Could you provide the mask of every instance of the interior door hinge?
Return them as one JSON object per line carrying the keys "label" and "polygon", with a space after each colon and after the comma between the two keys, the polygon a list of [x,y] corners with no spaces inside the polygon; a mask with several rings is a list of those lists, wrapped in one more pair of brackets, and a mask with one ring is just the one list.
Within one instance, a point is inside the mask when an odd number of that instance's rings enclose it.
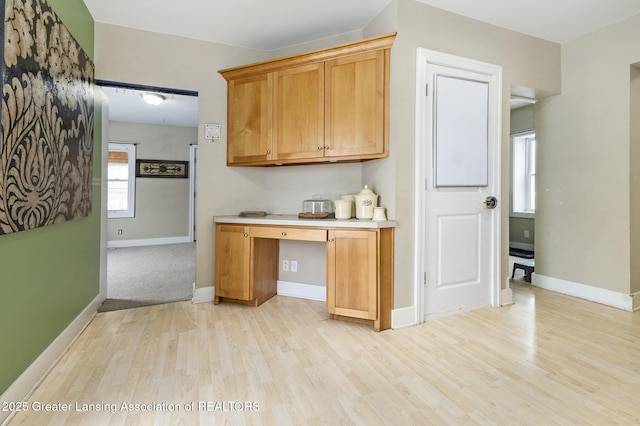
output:
{"label": "interior door hinge", "polygon": [[427,96],[428,98],[429,94],[428,89],[429,87],[428,82],[425,86],[425,96]]}
{"label": "interior door hinge", "polygon": [[426,272],[424,272],[423,277],[423,285],[427,286],[426,285]]}

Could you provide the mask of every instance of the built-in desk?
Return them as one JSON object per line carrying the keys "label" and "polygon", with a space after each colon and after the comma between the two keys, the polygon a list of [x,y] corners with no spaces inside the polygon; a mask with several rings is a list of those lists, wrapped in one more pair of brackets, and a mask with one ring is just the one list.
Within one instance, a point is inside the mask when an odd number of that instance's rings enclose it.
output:
{"label": "built-in desk", "polygon": [[395,221],[376,222],[372,221],[326,219],[322,220],[299,219],[295,216],[285,215],[270,215],[262,218],[251,218],[232,216],[216,216],[215,294],[214,303],[231,302],[254,306],[260,305],[276,294],[278,274],[278,260],[279,240],[317,241],[326,243],[327,297],[327,310],[331,318],[371,324],[378,331],[390,328],[393,303],[394,231]]}

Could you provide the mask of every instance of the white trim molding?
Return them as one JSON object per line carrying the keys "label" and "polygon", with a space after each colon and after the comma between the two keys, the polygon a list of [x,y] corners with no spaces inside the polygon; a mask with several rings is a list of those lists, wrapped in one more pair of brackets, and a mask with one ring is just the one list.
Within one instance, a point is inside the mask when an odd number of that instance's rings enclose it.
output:
{"label": "white trim molding", "polygon": [[192,303],[196,304],[197,303],[202,303],[213,302],[215,295],[214,286],[208,286],[204,287],[194,288]]}
{"label": "white trim molding", "polygon": [[[56,338],[11,385],[0,397],[0,407],[6,402],[12,402],[23,401],[27,399],[58,362],[68,349],[79,336],[94,317],[103,301],[101,297],[97,296]],[[0,424],[4,424],[14,414],[10,412],[0,411]]]}
{"label": "white trim molding", "polygon": [[[326,286],[313,285],[277,280],[277,295],[291,297],[320,301],[326,302]],[[191,303],[200,303],[213,302],[215,295],[215,286],[208,286],[206,287],[194,288],[194,295]]]}
{"label": "white trim molding", "polygon": [[609,306],[628,311],[640,310],[640,293],[628,294],[600,288],[547,276],[541,275],[536,273],[532,275],[532,284],[538,287],[599,303]]}
{"label": "white trim molding", "polygon": [[391,313],[391,329],[398,329],[406,327],[413,326],[417,324],[416,319],[417,315],[415,306],[411,306],[402,308],[393,309]]}
{"label": "white trim molding", "polygon": [[112,248],[135,247],[140,246],[163,245],[170,244],[187,243],[191,242],[190,237],[188,236],[184,236],[180,237],[152,238],[147,239],[125,240],[113,240],[107,242],[107,247]]}
{"label": "white trim molding", "polygon": [[277,295],[307,299],[326,302],[326,286],[314,285],[277,280]]}

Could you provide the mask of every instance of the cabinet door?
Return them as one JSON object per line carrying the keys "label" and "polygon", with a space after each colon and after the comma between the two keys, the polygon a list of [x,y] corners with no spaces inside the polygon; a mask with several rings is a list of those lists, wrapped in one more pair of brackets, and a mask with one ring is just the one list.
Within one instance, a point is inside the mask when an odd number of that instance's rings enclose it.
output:
{"label": "cabinet door", "polygon": [[271,158],[272,140],[272,74],[261,75],[231,80],[228,84],[228,134],[227,161],[229,165],[235,164],[264,162]]}
{"label": "cabinet door", "polygon": [[332,314],[371,320],[377,320],[377,303],[378,299],[377,290],[378,269],[377,232],[370,230],[330,230],[328,235],[327,250],[327,311]]}
{"label": "cabinet door", "polygon": [[274,72],[274,130],[273,134],[274,142],[275,160],[283,160],[301,159],[322,157],[324,153],[324,67],[323,63],[316,63]]}
{"label": "cabinet door", "polygon": [[326,61],[326,72],[325,97],[326,101],[325,122],[325,145],[329,146],[325,151],[326,156],[363,156],[372,155],[383,156],[388,155],[388,143],[385,139],[386,106],[386,96],[387,62],[385,50],[379,50]]}
{"label": "cabinet door", "polygon": [[225,297],[243,300],[252,300],[250,277],[250,240],[247,227],[240,225],[230,225],[218,224],[216,228],[215,282],[215,291],[216,303],[219,297]]}

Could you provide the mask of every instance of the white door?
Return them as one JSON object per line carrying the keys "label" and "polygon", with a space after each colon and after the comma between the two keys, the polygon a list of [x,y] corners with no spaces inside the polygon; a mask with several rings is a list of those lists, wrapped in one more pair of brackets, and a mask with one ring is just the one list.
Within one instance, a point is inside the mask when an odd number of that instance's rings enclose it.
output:
{"label": "white door", "polygon": [[419,321],[497,305],[499,292],[500,216],[497,204],[500,200],[500,185],[501,79],[502,68],[436,52],[420,50],[418,54],[418,83],[422,93],[418,97],[416,173],[419,185],[416,215],[420,232],[418,240],[418,279],[421,279],[422,315]]}

